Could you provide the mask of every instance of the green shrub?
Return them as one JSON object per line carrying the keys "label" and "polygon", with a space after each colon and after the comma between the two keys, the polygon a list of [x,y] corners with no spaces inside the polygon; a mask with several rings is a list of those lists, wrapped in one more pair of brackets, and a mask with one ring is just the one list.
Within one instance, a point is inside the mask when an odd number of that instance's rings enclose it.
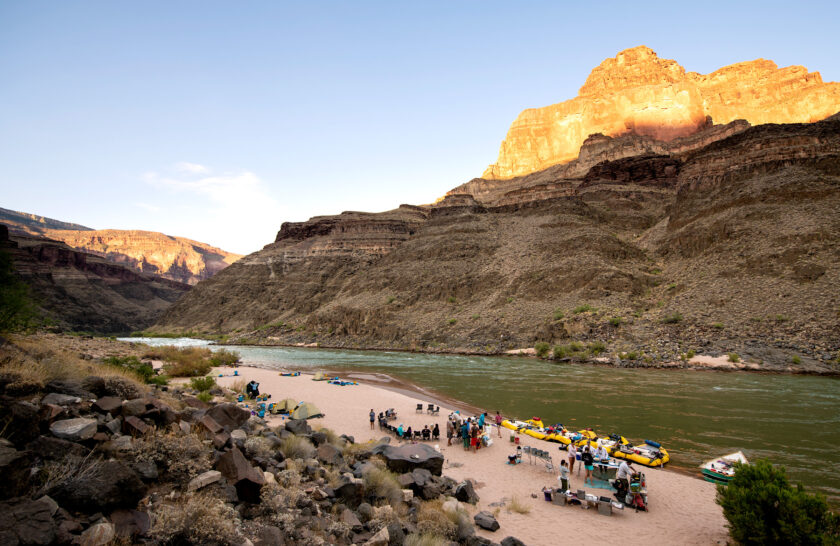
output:
{"label": "green shrub", "polygon": [[448,324],[453,325],[457,323],[457,319],[453,318],[451,318],[448,320]]}
{"label": "green shrub", "polygon": [[447,299],[448,303],[453,304],[454,304],[458,301],[457,300],[455,296],[449,296]]}
{"label": "green shrub", "polygon": [[596,309],[588,304],[584,304],[578,306],[573,309],[573,313],[575,314],[579,314],[585,312],[594,312]]}
{"label": "green shrub", "polygon": [[481,317],[480,316],[479,314],[473,314],[470,319],[477,320]]}
{"label": "green shrub", "polygon": [[609,319],[609,323],[611,326],[618,327],[622,324],[623,321],[622,317],[620,317],[616,316]]}
{"label": "green shrub", "polygon": [[124,357],[112,356],[103,359],[103,363],[107,365],[128,370],[134,373],[147,383],[151,382],[155,375],[154,367],[151,364],[142,362],[135,356],[128,356]]}
{"label": "green shrub", "polygon": [[168,377],[161,375],[155,375],[146,382],[153,385],[164,386],[168,384]]}
{"label": "green shrub", "polygon": [[216,380],[211,376],[204,377],[195,377],[190,380],[190,384],[192,388],[201,392],[208,391],[216,385]]}
{"label": "green shrub", "polygon": [[208,403],[213,399],[213,395],[206,391],[204,391],[199,393],[196,397],[199,400],[203,402]]}
{"label": "green shrub", "polygon": [[389,304],[393,303],[396,299],[394,296],[391,296],[387,298],[387,304]]}
{"label": "green shrub", "polygon": [[696,354],[696,351],[692,349],[690,349],[686,354],[687,358],[689,359],[693,358]]}
{"label": "green shrub", "polygon": [[514,298],[512,297],[507,297],[506,299],[506,303],[512,303],[514,300]]}
{"label": "green shrub", "polygon": [[209,348],[197,347],[189,347],[179,348],[171,346],[148,348],[143,357],[164,361],[163,369],[170,377],[194,377],[207,375],[212,367],[211,359],[212,353]]}
{"label": "green shrub", "polygon": [[231,366],[240,361],[240,356],[237,352],[221,349],[217,351],[214,351],[210,357],[210,361],[213,367],[227,366]]}
{"label": "green shrub", "polygon": [[676,312],[665,316],[662,320],[663,323],[668,324],[673,324],[681,322],[683,320],[683,316],[680,313]]}
{"label": "green shrub", "polygon": [[738,354],[733,352],[728,354],[728,361],[733,363],[737,363],[740,362],[740,358]]}
{"label": "green shrub", "polygon": [[712,324],[712,327],[716,329],[724,329],[724,324],[719,322],[717,322]]}
{"label": "green shrub", "polygon": [[781,314],[777,314],[774,318],[775,321],[780,323],[782,322],[786,322],[790,319],[786,316]]}
{"label": "green shrub", "polygon": [[831,512],[823,496],[806,494],[800,485],[794,488],[789,483],[784,467],[775,467],[766,460],[759,460],[750,465],[737,465],[734,478],[725,486],[719,485],[716,502],[721,506],[729,528],[730,535],[736,543],[745,545],[836,544],[840,541],[840,516]]}
{"label": "green shrub", "polygon": [[562,309],[558,308],[553,313],[553,318],[555,321],[562,320],[564,317],[564,312]]}
{"label": "green shrub", "polygon": [[564,346],[558,345],[553,348],[553,355],[554,359],[562,359],[566,357],[567,353]]}
{"label": "green shrub", "polygon": [[365,495],[371,499],[384,499],[390,504],[399,504],[402,500],[402,495],[401,486],[395,473],[383,468],[374,467],[369,468],[363,472],[362,478],[364,482]]}
{"label": "green shrub", "polygon": [[792,363],[796,365],[802,364],[801,363],[801,358],[797,355],[793,355],[792,359]]}
{"label": "green shrub", "polygon": [[537,342],[535,346],[536,355],[540,358],[544,358],[548,355],[550,348],[549,343],[545,342]]}
{"label": "green shrub", "polygon": [[606,346],[602,341],[597,341],[589,344],[588,349],[589,353],[595,356],[598,356],[606,350]]}
{"label": "green shrub", "polygon": [[584,350],[584,345],[578,342],[571,342],[571,343],[567,345],[567,350],[570,352],[580,352]]}
{"label": "green shrub", "polygon": [[670,291],[672,290],[675,290],[677,286],[676,283],[671,283],[666,286],[666,289]]}
{"label": "green shrub", "polygon": [[639,357],[638,353],[634,351],[630,351],[632,352],[625,352],[619,353],[619,358],[623,360],[637,360]]}

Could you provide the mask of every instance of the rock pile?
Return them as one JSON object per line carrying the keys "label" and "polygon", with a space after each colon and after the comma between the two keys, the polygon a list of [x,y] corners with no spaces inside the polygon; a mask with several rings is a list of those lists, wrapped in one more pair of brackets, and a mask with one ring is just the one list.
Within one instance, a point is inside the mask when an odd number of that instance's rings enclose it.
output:
{"label": "rock pile", "polygon": [[[313,431],[307,422],[292,420],[274,429],[234,403],[221,402],[198,406],[186,391],[163,387],[147,393],[121,385],[117,388],[93,377],[80,381],[51,382],[45,392],[17,399],[0,392],[0,418],[6,439],[0,440],[0,469],[5,481],[0,493],[0,544],[69,544],[102,545],[117,541],[148,544],[178,543],[227,544],[343,544],[398,545],[414,534],[433,534],[452,543],[476,545],[493,543],[475,535],[475,528],[462,503],[475,503],[479,500],[471,482],[457,482],[441,475],[443,456],[426,446],[390,447],[387,438],[371,444],[355,445],[352,437],[336,435],[327,430]],[[429,512],[437,510],[444,526],[431,527]]]}

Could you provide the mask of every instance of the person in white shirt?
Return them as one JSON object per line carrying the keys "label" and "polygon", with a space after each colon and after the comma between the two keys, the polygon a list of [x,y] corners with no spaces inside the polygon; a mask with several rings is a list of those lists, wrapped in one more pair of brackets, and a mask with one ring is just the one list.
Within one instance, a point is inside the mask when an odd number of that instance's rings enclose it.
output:
{"label": "person in white shirt", "polygon": [[631,476],[635,473],[635,471],[626,460],[622,460],[619,466],[617,473],[617,481],[623,482],[623,486],[625,490],[629,490],[629,480]]}
{"label": "person in white shirt", "polygon": [[[570,443],[567,448],[568,454],[569,470],[571,474],[574,470],[575,460],[576,462],[577,451],[573,443]],[[580,472],[580,467],[578,472]]]}

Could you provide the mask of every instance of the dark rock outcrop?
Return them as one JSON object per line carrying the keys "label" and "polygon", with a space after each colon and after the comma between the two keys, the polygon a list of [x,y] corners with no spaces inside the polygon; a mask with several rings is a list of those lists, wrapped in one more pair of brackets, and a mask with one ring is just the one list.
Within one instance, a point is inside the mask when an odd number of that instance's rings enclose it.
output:
{"label": "dark rock outcrop", "polygon": [[57,487],[49,493],[61,505],[70,509],[93,512],[122,508],[134,508],[145,493],[147,488],[133,469],[118,461],[106,461],[96,464],[85,473],[77,474]]}

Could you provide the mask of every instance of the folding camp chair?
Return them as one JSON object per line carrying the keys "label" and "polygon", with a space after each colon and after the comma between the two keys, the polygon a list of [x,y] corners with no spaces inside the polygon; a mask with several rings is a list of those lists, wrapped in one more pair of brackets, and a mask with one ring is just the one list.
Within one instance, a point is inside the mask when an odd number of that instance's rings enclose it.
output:
{"label": "folding camp chair", "polygon": [[432,404],[428,404],[427,407],[426,412],[430,414],[434,412],[434,405]]}
{"label": "folding camp chair", "polygon": [[553,461],[552,457],[550,453],[546,451],[544,451],[544,459],[546,466],[546,471],[550,472],[554,472],[555,468],[554,469]]}
{"label": "folding camp chair", "polygon": [[421,403],[422,404],[417,404],[416,408],[416,412],[418,413],[422,413],[423,411],[423,404]]}
{"label": "folding camp chair", "polygon": [[528,455],[529,459],[529,464],[532,464],[532,448],[529,446],[523,446],[523,452]]}
{"label": "folding camp chair", "polygon": [[432,409],[432,414],[435,415],[439,414],[440,410],[440,407],[438,406],[437,405],[433,411]]}

